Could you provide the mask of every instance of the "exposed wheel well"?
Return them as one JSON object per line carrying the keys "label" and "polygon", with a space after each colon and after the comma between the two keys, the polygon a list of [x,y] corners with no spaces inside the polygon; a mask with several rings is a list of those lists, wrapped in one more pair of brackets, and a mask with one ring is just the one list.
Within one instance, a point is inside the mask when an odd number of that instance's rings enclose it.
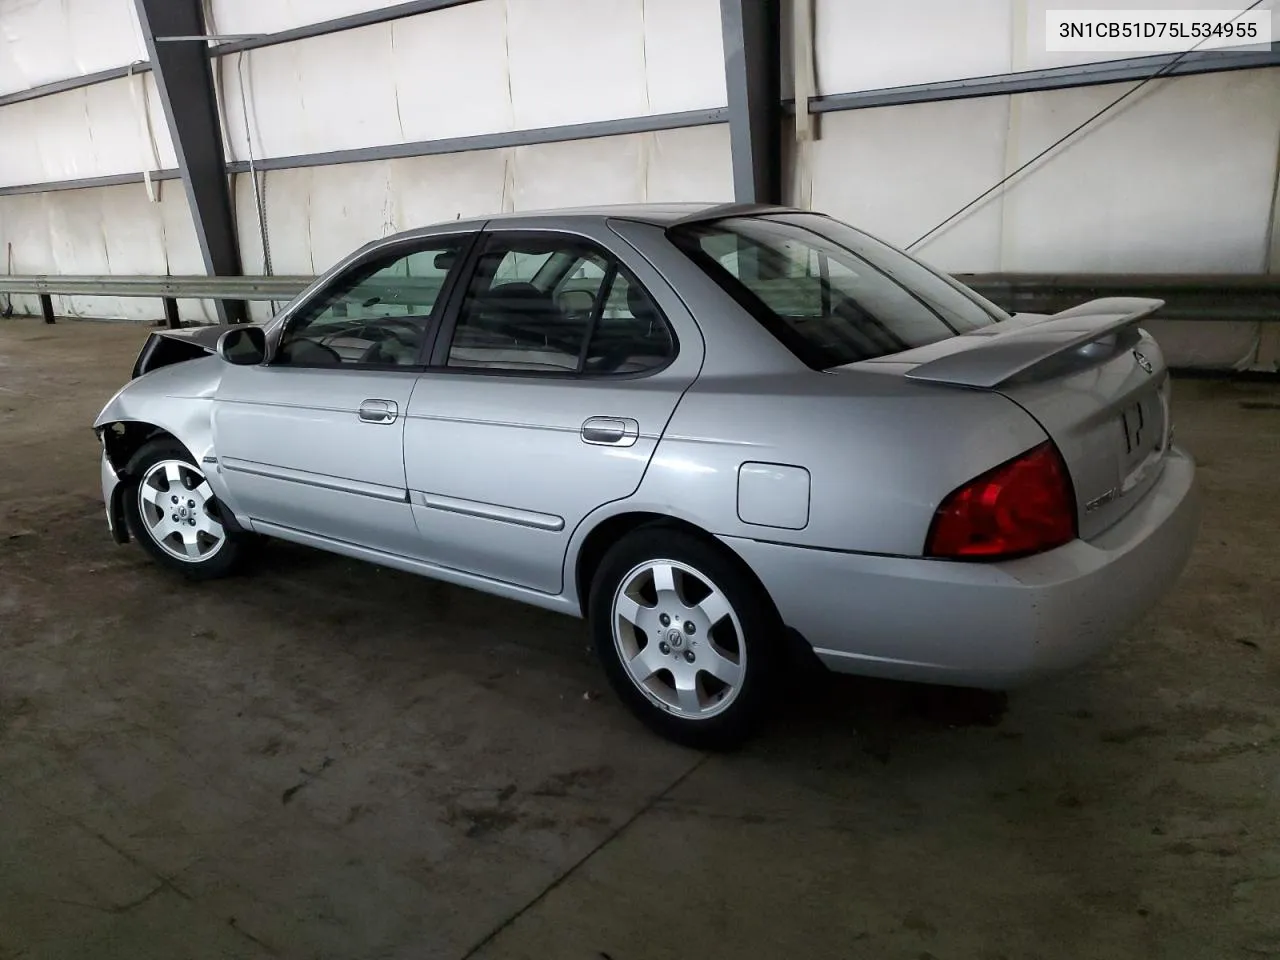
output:
{"label": "exposed wheel well", "polygon": [[180,442],[168,432],[152,424],[139,421],[119,421],[103,426],[103,433],[106,454],[113,467],[118,471],[122,471],[141,447],[148,442],[157,438],[164,438]]}

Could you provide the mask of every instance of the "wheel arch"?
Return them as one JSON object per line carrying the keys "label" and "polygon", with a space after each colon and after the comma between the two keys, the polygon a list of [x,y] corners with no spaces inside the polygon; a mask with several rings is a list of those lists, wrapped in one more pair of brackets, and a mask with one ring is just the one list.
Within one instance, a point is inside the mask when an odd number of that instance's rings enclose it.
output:
{"label": "wheel arch", "polygon": [[760,579],[746,561],[731,547],[711,532],[693,521],[656,510],[634,509],[618,512],[601,518],[589,527],[572,557],[571,579],[565,578],[575,591],[574,603],[585,618],[592,579],[609,548],[621,539],[639,529],[650,527],[665,527],[685,532],[715,547],[733,562],[742,574],[758,588],[776,615],[776,607]]}
{"label": "wheel arch", "polygon": [[109,421],[102,424],[98,428],[102,441],[104,451],[109,463],[118,475],[122,475],[137,452],[147,443],[156,439],[170,439],[186,447],[182,440],[165,428],[143,420],[122,419]]}

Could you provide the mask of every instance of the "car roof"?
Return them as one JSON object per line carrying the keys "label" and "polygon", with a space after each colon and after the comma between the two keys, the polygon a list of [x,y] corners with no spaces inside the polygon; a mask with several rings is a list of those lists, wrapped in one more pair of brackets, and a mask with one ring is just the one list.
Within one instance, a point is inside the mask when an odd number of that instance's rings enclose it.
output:
{"label": "car roof", "polygon": [[567,208],[504,212],[426,225],[387,237],[382,241],[410,238],[418,234],[438,233],[443,226],[476,231],[489,224],[517,221],[535,230],[539,221],[555,221],[597,219],[619,219],[645,223],[666,228],[683,223],[708,222],[732,216],[748,216],[774,212],[797,212],[791,208],[762,204],[695,202],[673,203],[602,204]]}

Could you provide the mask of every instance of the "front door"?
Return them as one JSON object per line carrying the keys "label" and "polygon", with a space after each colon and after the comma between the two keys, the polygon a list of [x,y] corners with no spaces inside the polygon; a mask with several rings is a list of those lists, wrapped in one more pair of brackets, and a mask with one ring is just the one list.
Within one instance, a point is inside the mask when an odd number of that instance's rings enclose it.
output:
{"label": "front door", "polygon": [[[683,347],[650,293],[602,238],[510,231],[486,236],[467,281],[459,281],[452,329],[443,328],[429,368],[411,397],[405,429],[406,480],[427,559],[442,566],[549,593],[562,590],[562,568],[569,538],[583,518],[599,506],[634,493],[680,397],[694,379],[701,357],[701,342],[693,335]],[[661,282],[646,264],[631,264],[657,284]]]}
{"label": "front door", "polygon": [[403,460],[404,424],[428,342],[444,300],[440,293],[459,262],[463,239],[439,238],[395,245],[360,261],[339,274],[288,319],[267,365],[227,367],[216,397],[213,424],[220,469],[232,497],[257,531],[282,534],[304,533],[402,555],[413,554],[419,543],[408,499]]}

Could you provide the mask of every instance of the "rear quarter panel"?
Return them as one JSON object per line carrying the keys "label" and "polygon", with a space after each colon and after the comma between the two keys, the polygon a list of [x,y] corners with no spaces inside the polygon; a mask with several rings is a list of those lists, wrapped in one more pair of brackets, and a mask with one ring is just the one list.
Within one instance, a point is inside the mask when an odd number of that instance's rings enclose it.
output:
{"label": "rear quarter panel", "polygon": [[[755,538],[816,548],[916,557],[922,552],[932,517],[941,500],[958,486],[1045,440],[1045,433],[1028,414],[1006,398],[992,393],[912,384],[876,374],[831,374],[808,371],[789,375],[741,378],[704,376],[686,393],[661,441],[639,490],[626,507],[669,512],[719,535]],[[739,512],[738,477],[744,462],[802,467],[811,477],[807,522],[800,530],[745,521]]]}
{"label": "rear quarter panel", "polygon": [[[586,526],[615,513],[637,510],[676,516],[713,533],[828,549],[905,556],[920,556],[936,506],[956,487],[1047,439],[1038,423],[1015,403],[997,393],[906,381],[897,370],[819,372],[807,367],[667,239],[661,227],[617,221],[610,225],[677,290],[701,330],[706,350],[700,375],[681,401],[654,454],[641,486],[629,500],[602,508]],[[800,467],[809,472],[808,522],[800,529],[746,522],[739,513],[738,476],[744,462]],[[787,505],[778,515],[793,516],[800,512]]]}

